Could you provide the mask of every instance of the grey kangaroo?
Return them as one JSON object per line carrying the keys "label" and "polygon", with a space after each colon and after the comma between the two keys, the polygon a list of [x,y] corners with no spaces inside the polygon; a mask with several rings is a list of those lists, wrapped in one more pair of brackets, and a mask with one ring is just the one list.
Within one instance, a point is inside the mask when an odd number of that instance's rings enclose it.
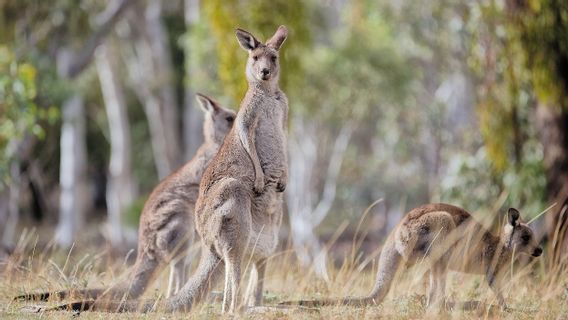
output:
{"label": "grey kangaroo", "polygon": [[476,274],[484,274],[489,287],[493,290],[501,307],[507,308],[502,292],[504,276],[512,261],[513,253],[526,254],[536,257],[542,255],[542,249],[536,241],[533,232],[529,226],[521,222],[519,212],[513,208],[508,209],[508,221],[498,236],[492,234],[472,218],[470,214],[462,208],[440,203],[423,205],[408,212],[386,241],[380,256],[376,282],[369,296],[318,300],[287,301],[280,304],[287,305],[293,304],[307,306],[338,305],[350,305],[361,306],[381,303],[387,294],[397,271],[422,261],[430,267],[430,287],[427,302],[429,306],[442,307],[444,302],[446,272],[450,270]]}
{"label": "grey kangaroo", "polygon": [[194,233],[193,223],[195,204],[198,196],[199,184],[206,168],[218,151],[226,135],[232,127],[236,114],[229,109],[225,108],[213,99],[202,94],[197,94],[196,98],[205,113],[204,124],[204,141],[193,158],[182,167],[159,183],[153,191],[146,202],[141,215],[140,221],[137,259],[134,265],[131,277],[108,288],[82,289],[40,293],[26,294],[16,297],[17,300],[47,300],[55,297],[61,299],[72,297],[79,297],[93,299],[103,296],[110,299],[136,298],[142,295],[156,273],[171,262],[170,278],[167,295],[177,292],[185,282],[187,265],[185,257]]}
{"label": "grey kangaroo", "polygon": [[219,265],[224,264],[225,278],[223,312],[235,312],[239,307],[238,302],[243,261],[251,261],[254,275],[249,286],[250,305],[262,304],[262,289],[266,260],[276,248],[282,216],[282,195],[287,183],[286,129],[288,109],[287,98],[278,86],[279,68],[278,52],[287,36],[287,29],[281,25],[270,40],[263,44],[247,31],[237,28],[236,35],[241,47],[248,51],[246,74],[249,88],[241,104],[234,127],[228,135],[221,149],[207,169],[201,182],[196,208],[196,226],[203,243],[203,255],[195,276],[199,281],[190,281],[170,304],[174,308],[198,294],[202,295],[208,285],[213,283],[219,272]]}

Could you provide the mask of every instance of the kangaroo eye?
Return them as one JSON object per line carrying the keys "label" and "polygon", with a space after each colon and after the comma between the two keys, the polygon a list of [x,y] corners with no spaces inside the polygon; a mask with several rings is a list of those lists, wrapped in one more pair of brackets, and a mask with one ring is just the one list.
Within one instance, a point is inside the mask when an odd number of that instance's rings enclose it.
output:
{"label": "kangaroo eye", "polygon": [[258,56],[254,56],[252,57],[254,61],[257,61],[259,57]]}
{"label": "kangaroo eye", "polygon": [[234,121],[234,118],[231,116],[227,117],[226,116],[226,121],[230,122],[230,123]]}
{"label": "kangaroo eye", "polygon": [[528,235],[524,235],[523,234],[522,239],[525,243],[528,243],[530,239],[530,236]]}
{"label": "kangaroo eye", "polygon": [[272,62],[276,62],[277,58],[276,56],[272,56],[271,58]]}

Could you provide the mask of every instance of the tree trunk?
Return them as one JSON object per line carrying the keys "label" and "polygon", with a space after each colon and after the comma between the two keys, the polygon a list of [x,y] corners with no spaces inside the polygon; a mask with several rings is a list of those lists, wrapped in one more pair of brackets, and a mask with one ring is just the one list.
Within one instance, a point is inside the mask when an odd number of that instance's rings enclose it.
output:
{"label": "tree trunk", "polygon": [[55,237],[57,243],[65,247],[71,246],[74,240],[75,234],[83,227],[87,205],[86,164],[87,159],[85,141],[85,130],[86,130],[84,106],[82,97],[76,93],[64,102],[62,113],[62,127],[60,143],[60,208],[59,219]]}
{"label": "tree trunk", "polygon": [[[76,92],[64,102],[62,109],[62,124],[60,145],[60,207],[59,219],[55,237],[58,244],[64,246],[69,246],[73,243],[75,234],[83,225],[88,206],[87,199],[86,170],[87,165],[85,112],[82,96]],[[78,52],[74,52],[70,47],[64,46],[57,50],[56,59],[57,74],[62,78],[70,80],[79,75],[90,63],[93,54],[96,49],[113,28],[130,6],[137,2],[133,0],[117,0],[109,2],[104,12],[96,17],[97,30],[90,35]]]}
{"label": "tree trunk", "polygon": [[539,104],[537,108],[536,115],[539,129],[540,139],[544,149],[544,162],[547,178],[547,193],[549,202],[557,204],[553,211],[546,215],[546,222],[548,239],[552,244],[554,261],[558,262],[568,254],[567,250],[568,240],[568,176],[568,112],[563,109],[559,110],[550,106]]}
{"label": "tree trunk", "polygon": [[[138,6],[136,15],[131,17],[131,25],[139,35],[129,55],[125,58],[131,80],[133,89],[144,108],[150,129],[152,147],[156,166],[159,178],[163,179],[181,164],[180,131],[177,101],[173,84],[173,68],[170,57],[170,53],[163,25],[161,19],[161,1],[151,1],[145,10]],[[142,21],[139,16],[145,17]]]}
{"label": "tree trunk", "polygon": [[345,125],[337,137],[331,156],[322,195],[316,205],[314,197],[314,173],[317,173],[317,131],[315,125],[306,123],[301,120],[295,119],[293,127],[293,133],[290,140],[289,175],[289,180],[287,192],[287,198],[290,223],[294,249],[301,264],[305,266],[313,265],[315,273],[328,282],[329,280],[326,264],[326,250],[322,246],[314,230],[328,214],[335,198],[338,177],[343,159],[354,127],[349,124]]}
{"label": "tree trunk", "polygon": [[162,22],[162,1],[149,1],[146,11],[146,19],[147,35],[150,45],[156,73],[155,74],[160,80],[155,88],[159,95],[164,124],[164,132],[167,143],[166,147],[168,160],[170,163],[171,171],[175,170],[181,163],[180,125],[177,99],[174,84],[174,72],[171,60],[171,53],[165,28]]}
{"label": "tree trunk", "polygon": [[[189,83],[186,79],[185,84],[184,96],[185,102],[184,101],[183,130],[185,150],[185,160],[190,159],[195,153],[203,141],[203,113],[195,108],[195,91],[190,87]],[[191,32],[192,28],[199,20],[199,0],[185,0],[185,16],[186,32]],[[187,79],[193,76],[193,71],[189,62],[190,61],[191,49],[186,47],[185,50],[185,59],[186,63],[185,76]]]}
{"label": "tree trunk", "polygon": [[123,240],[121,217],[131,204],[135,197],[132,177],[131,160],[131,148],[130,131],[126,105],[123,91],[116,73],[117,67],[112,59],[113,55],[108,46],[103,44],[98,49],[96,56],[96,65],[100,83],[109,125],[110,141],[111,148],[106,198],[108,214],[108,223],[109,239],[114,246],[120,245]]}

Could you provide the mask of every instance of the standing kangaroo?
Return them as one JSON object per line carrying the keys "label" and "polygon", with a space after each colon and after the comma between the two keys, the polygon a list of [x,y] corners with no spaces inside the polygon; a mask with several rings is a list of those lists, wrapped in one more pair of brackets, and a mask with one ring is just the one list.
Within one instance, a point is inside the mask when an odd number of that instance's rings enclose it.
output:
{"label": "standing kangaroo", "polygon": [[223,145],[207,169],[201,182],[196,207],[196,228],[203,242],[202,258],[196,274],[174,299],[170,300],[170,308],[177,308],[190,303],[204,293],[217,277],[220,263],[224,264],[225,278],[223,312],[237,311],[243,260],[252,261],[253,269],[249,293],[251,297],[250,304],[257,305],[262,304],[262,290],[266,259],[272,254],[277,245],[282,215],[283,192],[287,181],[286,131],[288,108],[287,98],[278,86],[279,72],[278,52],[287,36],[287,28],[281,25],[270,40],[263,44],[247,31],[236,29],[236,36],[242,48],[249,52],[246,68],[248,88],[235,122]]}
{"label": "standing kangaroo", "polygon": [[[165,311],[189,309],[209,291],[225,269],[225,283],[222,312],[233,312],[237,311],[243,261],[251,261],[252,268],[247,297],[249,305],[260,305],[262,301],[262,292],[266,260],[276,248],[283,211],[283,200],[282,193],[285,189],[287,180],[286,128],[288,109],[287,98],[278,86],[279,68],[278,52],[287,36],[287,28],[281,25],[272,37],[264,45],[250,33],[241,29],[235,30],[240,46],[249,52],[246,68],[248,88],[232,128],[227,135],[219,151],[205,171],[199,187],[199,194],[196,204],[195,218],[196,228],[202,243],[202,254],[199,265],[195,273],[177,294],[165,301]],[[99,303],[94,301],[80,301],[48,309],[59,310],[140,311],[149,311],[156,308],[156,301],[129,301],[125,302],[105,301]]]}
{"label": "standing kangaroo", "polygon": [[192,221],[195,204],[198,196],[199,183],[207,166],[218,151],[225,136],[231,128],[236,116],[235,112],[223,107],[213,99],[198,93],[196,97],[205,114],[204,125],[204,141],[193,158],[182,167],[162,181],[153,191],[144,205],[140,220],[138,250],[137,258],[132,271],[132,277],[108,288],[73,290],[22,295],[14,298],[20,300],[47,300],[54,296],[61,299],[73,296],[94,299],[103,295],[109,299],[136,298],[143,294],[148,285],[159,270],[172,261],[167,295],[178,291],[185,282],[185,277],[187,266],[184,257],[188,250],[189,244],[194,232]]}
{"label": "standing kangaroo", "polygon": [[419,262],[425,262],[430,269],[430,286],[427,305],[441,307],[444,303],[446,272],[450,270],[476,274],[484,274],[487,282],[495,294],[501,307],[506,308],[505,300],[502,294],[502,286],[505,274],[509,269],[514,253],[529,254],[535,257],[541,256],[542,250],[536,242],[531,228],[526,224],[520,222],[520,213],[512,207],[508,211],[508,221],[498,236],[494,236],[480,224],[474,220],[468,212],[461,208],[446,204],[426,204],[408,212],[386,241],[380,255],[376,283],[369,296],[334,299],[293,301],[280,303],[285,305],[296,304],[307,306],[336,305],[357,305],[380,304],[387,294],[397,271],[401,266],[405,269]]}

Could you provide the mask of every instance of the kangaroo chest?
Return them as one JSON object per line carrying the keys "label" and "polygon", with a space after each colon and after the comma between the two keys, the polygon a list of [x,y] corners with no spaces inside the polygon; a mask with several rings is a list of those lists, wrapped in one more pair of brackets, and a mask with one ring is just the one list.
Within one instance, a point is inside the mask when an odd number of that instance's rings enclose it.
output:
{"label": "kangaroo chest", "polygon": [[280,166],[285,158],[286,146],[286,142],[284,128],[284,122],[286,117],[287,109],[283,102],[274,98],[270,98],[266,107],[261,109],[255,133],[256,140],[255,144],[261,165],[264,168],[273,164]]}

